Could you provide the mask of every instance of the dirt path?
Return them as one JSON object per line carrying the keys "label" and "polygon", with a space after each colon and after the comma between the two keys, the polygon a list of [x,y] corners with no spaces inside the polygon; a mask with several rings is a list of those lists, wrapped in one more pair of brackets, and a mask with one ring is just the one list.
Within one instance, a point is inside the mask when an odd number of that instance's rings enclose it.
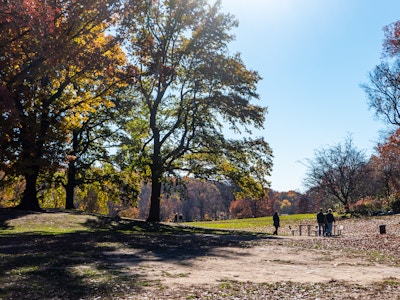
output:
{"label": "dirt path", "polygon": [[351,283],[369,284],[375,282],[381,282],[386,279],[400,279],[399,268],[376,264],[369,261],[365,255],[340,251],[311,250],[293,246],[290,241],[302,239],[311,241],[312,237],[285,237],[275,240],[267,239],[256,243],[251,247],[229,247],[215,248],[204,256],[191,256],[181,252],[174,253],[174,259],[162,260],[159,255],[151,252],[139,253],[132,249],[120,250],[123,252],[111,254],[135,256],[139,258],[134,262],[125,261],[120,263],[127,271],[144,277],[150,280],[159,281],[165,287],[185,287],[196,284],[216,284],[222,280],[230,280],[255,283],[288,281],[306,283],[327,282],[331,280],[344,281]]}

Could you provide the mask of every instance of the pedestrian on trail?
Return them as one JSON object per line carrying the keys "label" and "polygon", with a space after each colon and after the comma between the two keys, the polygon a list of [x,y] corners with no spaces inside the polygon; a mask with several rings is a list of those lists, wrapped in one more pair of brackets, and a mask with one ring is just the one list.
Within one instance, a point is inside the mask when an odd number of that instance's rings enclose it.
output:
{"label": "pedestrian on trail", "polygon": [[325,229],[326,231],[325,224],[325,214],[323,213],[323,209],[321,208],[319,212],[317,214],[318,232],[318,236],[322,236],[325,235]]}
{"label": "pedestrian on trail", "polygon": [[275,212],[273,216],[273,224],[275,228],[275,230],[273,234],[274,235],[278,235],[278,229],[280,225],[280,219],[277,212]]}
{"label": "pedestrian on trail", "polygon": [[332,209],[328,209],[328,213],[326,214],[325,219],[327,224],[326,233],[327,236],[332,236],[332,230],[333,224],[335,221],[335,219],[332,213]]}

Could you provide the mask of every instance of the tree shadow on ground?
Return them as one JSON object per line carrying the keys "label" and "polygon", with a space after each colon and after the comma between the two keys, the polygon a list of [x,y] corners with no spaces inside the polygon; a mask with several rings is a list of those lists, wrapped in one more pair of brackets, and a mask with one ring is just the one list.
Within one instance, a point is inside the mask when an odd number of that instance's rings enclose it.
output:
{"label": "tree shadow on ground", "polygon": [[[72,299],[117,298],[122,295],[139,293],[146,287],[150,285],[159,285],[159,282],[152,282],[140,271],[139,264],[145,262],[148,258],[180,264],[184,263],[190,265],[190,259],[198,257],[215,255],[214,249],[222,247],[250,247],[252,242],[270,237],[263,235],[244,232],[217,230],[149,223],[142,221],[123,219],[115,219],[99,216],[94,219],[88,219],[84,224],[90,231],[79,231],[71,233],[54,235],[38,232],[19,234],[12,234],[0,235],[0,298],[27,299]],[[2,224],[7,224],[7,218],[20,217],[15,213],[9,213],[14,216],[1,217]],[[130,271],[126,272],[122,265],[129,265]],[[224,255],[230,255],[228,250]]]}
{"label": "tree shadow on ground", "polygon": [[10,226],[8,222],[10,220],[19,218],[23,217],[27,215],[38,213],[38,212],[22,210],[18,210],[13,208],[0,208],[0,230],[11,229],[13,229],[13,226]]}

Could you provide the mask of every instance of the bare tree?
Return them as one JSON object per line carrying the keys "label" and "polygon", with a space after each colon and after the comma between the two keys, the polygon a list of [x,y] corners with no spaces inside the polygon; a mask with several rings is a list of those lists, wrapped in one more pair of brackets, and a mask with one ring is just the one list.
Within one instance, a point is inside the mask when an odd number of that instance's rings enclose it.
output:
{"label": "bare tree", "polygon": [[308,164],[308,170],[305,182],[310,188],[321,190],[328,197],[332,196],[344,206],[346,212],[349,212],[349,205],[359,199],[362,195],[362,187],[367,170],[367,162],[364,151],[359,150],[354,147],[351,136],[347,136],[343,144],[338,144],[334,146],[317,150],[315,152],[315,158],[307,160]]}
{"label": "bare tree", "polygon": [[393,125],[400,126],[400,60],[396,60],[394,63],[383,62],[375,68],[370,74],[370,83],[362,85],[363,88],[368,96],[370,108],[374,109],[377,116],[381,118],[386,122]]}

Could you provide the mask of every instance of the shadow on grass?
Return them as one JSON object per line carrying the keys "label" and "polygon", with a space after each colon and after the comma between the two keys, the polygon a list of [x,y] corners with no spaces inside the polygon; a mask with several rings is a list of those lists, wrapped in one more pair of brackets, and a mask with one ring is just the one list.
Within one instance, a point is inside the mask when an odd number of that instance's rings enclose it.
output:
{"label": "shadow on grass", "polygon": [[15,219],[28,215],[33,214],[38,212],[19,210],[17,210],[13,208],[1,208],[0,211],[0,230],[10,229],[14,228],[8,224],[9,219],[10,220]]}
{"label": "shadow on grass", "polygon": [[[205,256],[216,256],[214,249],[221,247],[251,247],[250,242],[271,237],[245,232],[227,231],[148,223],[141,221],[124,219],[118,220],[99,216],[94,219],[88,219],[84,225],[90,230],[64,234],[52,235],[46,233],[0,234],[0,299],[74,299],[113,298],[140,293],[144,287],[151,285],[158,286],[159,282],[150,280],[141,272],[139,264],[157,260],[190,265],[190,259]],[[1,223],[7,227],[7,217],[2,216]],[[221,255],[233,255],[227,251]],[[16,213],[13,217],[21,217]]]}

